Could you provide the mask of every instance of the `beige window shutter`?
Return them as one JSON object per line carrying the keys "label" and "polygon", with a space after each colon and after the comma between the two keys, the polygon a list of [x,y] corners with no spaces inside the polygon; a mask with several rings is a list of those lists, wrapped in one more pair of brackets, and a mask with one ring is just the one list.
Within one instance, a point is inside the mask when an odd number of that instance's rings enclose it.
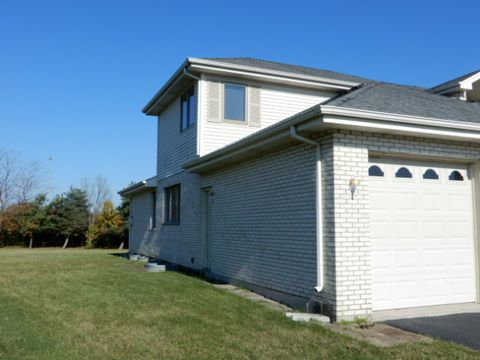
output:
{"label": "beige window shutter", "polygon": [[261,89],[258,87],[249,87],[249,97],[248,106],[249,112],[248,114],[249,126],[254,127],[261,127]]}
{"label": "beige window shutter", "polygon": [[207,85],[208,89],[207,110],[207,121],[212,122],[221,122],[221,83],[216,81],[209,80]]}

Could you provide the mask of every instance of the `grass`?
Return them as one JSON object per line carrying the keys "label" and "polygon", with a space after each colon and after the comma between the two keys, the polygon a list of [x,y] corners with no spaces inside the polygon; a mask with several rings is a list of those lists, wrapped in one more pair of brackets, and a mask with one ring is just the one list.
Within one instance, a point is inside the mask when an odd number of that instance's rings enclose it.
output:
{"label": "grass", "polygon": [[174,272],[158,273],[141,272],[142,264],[130,262],[105,250],[15,249],[0,249],[0,359],[256,359],[479,359],[480,353],[457,345],[441,341],[405,345],[382,349],[332,332],[318,324],[305,324],[293,322],[280,313],[218,289],[200,279]]}

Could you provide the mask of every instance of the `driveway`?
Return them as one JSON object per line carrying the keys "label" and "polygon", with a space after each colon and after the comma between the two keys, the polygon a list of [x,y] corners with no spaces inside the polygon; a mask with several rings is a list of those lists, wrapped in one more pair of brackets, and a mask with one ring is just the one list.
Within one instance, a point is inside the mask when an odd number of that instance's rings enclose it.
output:
{"label": "driveway", "polygon": [[386,324],[408,331],[440,338],[441,339],[458,343],[476,349],[480,350],[480,313],[463,313],[459,314],[431,317],[425,317],[406,319],[385,321]]}

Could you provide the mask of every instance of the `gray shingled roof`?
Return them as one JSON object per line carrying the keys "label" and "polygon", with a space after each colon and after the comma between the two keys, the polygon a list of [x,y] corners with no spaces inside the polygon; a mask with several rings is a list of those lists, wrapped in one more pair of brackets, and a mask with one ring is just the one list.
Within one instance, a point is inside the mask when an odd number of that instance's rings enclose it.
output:
{"label": "gray shingled roof", "polygon": [[326,78],[330,79],[347,81],[363,83],[371,80],[364,78],[331,71],[308,67],[294,65],[258,59],[246,57],[239,57],[235,58],[204,58],[202,59],[222,62],[237,65],[247,66],[270,70],[294,73],[304,75]]}
{"label": "gray shingled roof", "polygon": [[340,107],[374,111],[407,115],[442,119],[469,122],[480,123],[480,103],[473,103],[451,98],[444,96],[430,93],[421,88],[416,87],[399,85],[381,82],[370,82],[350,92],[328,101],[324,104]]}
{"label": "gray shingled roof", "polygon": [[480,72],[480,70],[477,70],[470,73],[460,76],[456,78],[443,83],[429,89],[430,92],[434,92],[437,93],[447,89],[456,85],[460,82],[466,79],[479,72]]}
{"label": "gray shingled roof", "polygon": [[407,115],[469,122],[480,123],[480,103],[472,103],[435,94],[430,91],[450,86],[454,83],[461,81],[477,72],[472,72],[430,89],[375,81],[364,78],[331,71],[245,57],[237,58],[206,58],[204,59],[240,65],[312,76],[363,83],[360,87],[330,100],[325,103],[334,106]]}

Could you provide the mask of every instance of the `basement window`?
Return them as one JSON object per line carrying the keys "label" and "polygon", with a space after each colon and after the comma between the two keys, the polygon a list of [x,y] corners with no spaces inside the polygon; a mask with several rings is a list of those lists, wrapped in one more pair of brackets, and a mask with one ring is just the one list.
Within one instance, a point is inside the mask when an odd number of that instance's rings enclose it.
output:
{"label": "basement window", "polygon": [[180,196],[181,192],[180,184],[176,184],[178,185],[171,186],[164,189],[165,193],[164,200],[164,210],[165,214],[164,221],[165,224],[180,224]]}

